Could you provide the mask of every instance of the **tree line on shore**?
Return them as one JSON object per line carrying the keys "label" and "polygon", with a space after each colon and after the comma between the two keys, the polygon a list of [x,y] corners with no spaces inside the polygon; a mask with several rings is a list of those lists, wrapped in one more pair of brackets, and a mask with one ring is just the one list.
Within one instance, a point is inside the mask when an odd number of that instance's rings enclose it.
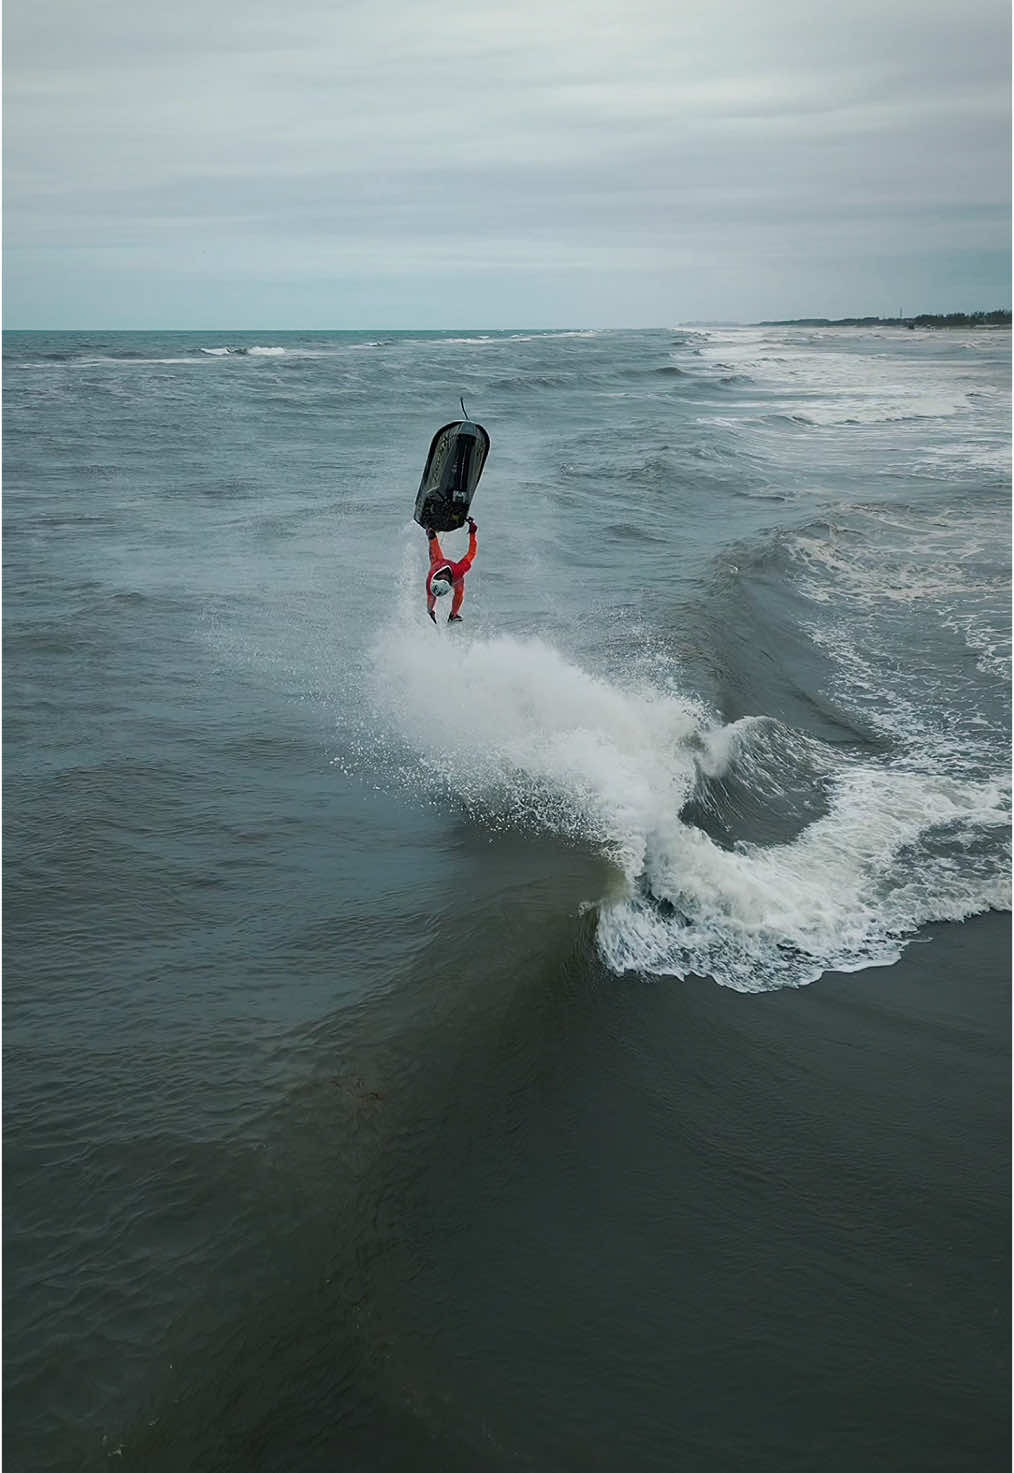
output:
{"label": "tree line on shore", "polygon": [[845,327],[901,326],[910,328],[925,327],[950,327],[967,328],[990,327],[1011,327],[1012,314],[1010,309],[995,309],[988,311],[978,311],[971,313],[930,314],[926,313],[911,317],[882,318],[877,316],[838,319],[812,318],[760,322],[756,326]]}

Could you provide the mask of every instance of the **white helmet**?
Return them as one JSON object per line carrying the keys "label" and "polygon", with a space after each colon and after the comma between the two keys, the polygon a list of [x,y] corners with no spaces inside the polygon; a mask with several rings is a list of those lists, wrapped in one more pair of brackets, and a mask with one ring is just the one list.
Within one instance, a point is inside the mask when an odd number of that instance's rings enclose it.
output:
{"label": "white helmet", "polygon": [[443,596],[451,590],[452,584],[449,580],[443,577],[438,577],[431,580],[431,593],[437,597]]}

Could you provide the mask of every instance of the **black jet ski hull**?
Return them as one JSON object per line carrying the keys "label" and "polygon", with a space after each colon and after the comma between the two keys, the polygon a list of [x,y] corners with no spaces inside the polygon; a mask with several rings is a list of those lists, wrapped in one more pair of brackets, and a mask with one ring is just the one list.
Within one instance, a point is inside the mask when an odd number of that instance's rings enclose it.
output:
{"label": "black jet ski hull", "polygon": [[414,518],[420,525],[439,532],[459,529],[468,517],[472,500],[490,448],[490,437],[481,425],[465,420],[444,425],[433,436],[415,503]]}

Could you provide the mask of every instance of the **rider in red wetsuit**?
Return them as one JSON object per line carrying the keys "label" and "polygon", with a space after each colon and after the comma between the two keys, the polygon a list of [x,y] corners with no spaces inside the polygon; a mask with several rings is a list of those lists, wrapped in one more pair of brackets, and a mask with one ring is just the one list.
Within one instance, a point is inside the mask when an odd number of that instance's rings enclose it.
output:
{"label": "rider in red wetsuit", "polygon": [[428,538],[430,563],[426,581],[427,609],[430,618],[436,624],[435,606],[436,598],[454,589],[448,623],[461,621],[460,610],[464,597],[464,578],[471,567],[477,552],[477,524],[470,516],[467,520],[469,529],[469,542],[466,557],[457,563],[445,557],[435,531],[427,527],[426,534]]}

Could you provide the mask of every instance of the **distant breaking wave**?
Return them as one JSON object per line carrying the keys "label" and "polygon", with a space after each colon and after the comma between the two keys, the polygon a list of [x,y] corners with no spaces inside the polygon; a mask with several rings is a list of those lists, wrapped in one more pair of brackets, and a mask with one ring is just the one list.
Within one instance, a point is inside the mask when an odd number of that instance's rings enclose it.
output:
{"label": "distant breaking wave", "polygon": [[287,351],[283,346],[263,346],[255,345],[249,346],[231,347],[227,346],[206,348],[202,347],[198,350],[202,354],[216,357],[231,356],[252,356],[271,357],[284,356]]}

